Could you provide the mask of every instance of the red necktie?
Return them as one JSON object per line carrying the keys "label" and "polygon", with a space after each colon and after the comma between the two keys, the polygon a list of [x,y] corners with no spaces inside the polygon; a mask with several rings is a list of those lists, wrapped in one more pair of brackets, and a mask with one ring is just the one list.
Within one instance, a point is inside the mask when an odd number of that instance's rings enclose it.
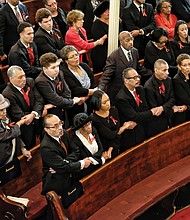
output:
{"label": "red necktie", "polygon": [[140,104],[141,102],[142,104],[142,102],[139,97],[139,96],[136,92],[135,90],[133,93],[138,107]]}
{"label": "red necktie", "polygon": [[59,142],[62,148],[65,150],[66,154],[68,153],[67,150],[66,146],[65,145],[61,139],[62,138],[59,138]]}
{"label": "red necktie", "polygon": [[30,99],[28,94],[30,90],[30,87],[28,87],[26,92],[25,93],[24,88],[21,89],[23,96],[25,100],[29,107],[30,105]]}
{"label": "red necktie", "polygon": [[159,87],[159,93],[161,94],[165,94],[165,86],[163,82],[162,83]]}
{"label": "red necktie", "polygon": [[34,64],[34,57],[33,48],[29,47],[27,47],[28,57],[29,55],[30,65],[33,66]]}

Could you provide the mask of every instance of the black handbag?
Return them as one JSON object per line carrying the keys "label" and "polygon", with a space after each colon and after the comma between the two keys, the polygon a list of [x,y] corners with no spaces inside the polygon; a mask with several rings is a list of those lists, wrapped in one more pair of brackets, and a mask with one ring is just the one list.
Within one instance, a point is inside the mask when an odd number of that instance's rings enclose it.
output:
{"label": "black handbag", "polygon": [[75,183],[66,190],[63,192],[62,197],[62,201],[64,208],[67,208],[74,202],[82,195],[84,194],[83,188],[81,182],[77,182]]}
{"label": "black handbag", "polygon": [[6,164],[0,168],[0,184],[1,186],[8,182],[9,181],[14,179],[20,176],[22,172],[21,173],[20,162],[18,158],[14,158],[12,161],[7,164]]}

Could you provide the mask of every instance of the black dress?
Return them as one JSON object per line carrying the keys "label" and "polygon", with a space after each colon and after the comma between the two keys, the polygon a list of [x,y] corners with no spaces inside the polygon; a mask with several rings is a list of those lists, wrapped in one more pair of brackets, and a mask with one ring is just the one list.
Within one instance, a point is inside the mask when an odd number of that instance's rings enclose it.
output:
{"label": "black dress", "polygon": [[119,115],[117,110],[115,107],[111,107],[108,117],[104,118],[94,113],[93,118],[93,125],[97,130],[101,141],[105,152],[106,151],[107,151],[109,147],[113,147],[112,156],[113,157],[117,156],[119,152],[120,142],[120,135],[117,134],[119,130],[120,126]]}
{"label": "black dress", "polygon": [[[104,42],[104,44],[103,45],[99,45],[95,47],[91,50],[91,57],[93,65],[93,72],[96,73],[102,72],[106,62],[107,57],[108,41],[108,37]],[[94,41],[98,40],[106,34],[108,35],[108,24],[107,24],[103,22],[98,19],[96,19],[93,24],[92,27],[92,33]]]}

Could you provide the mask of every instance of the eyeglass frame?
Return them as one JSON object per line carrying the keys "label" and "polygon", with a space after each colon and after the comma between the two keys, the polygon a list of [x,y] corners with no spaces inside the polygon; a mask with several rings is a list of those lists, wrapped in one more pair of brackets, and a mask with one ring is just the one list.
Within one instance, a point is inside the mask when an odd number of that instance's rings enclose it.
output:
{"label": "eyeglass frame", "polygon": [[125,79],[133,79],[134,80],[141,79],[141,75],[137,75],[132,77],[128,77]]}
{"label": "eyeglass frame", "polygon": [[53,126],[46,126],[44,127],[49,129],[50,128],[58,129],[59,127],[64,125],[64,121],[59,121],[59,123],[58,123]]}
{"label": "eyeglass frame", "polygon": [[76,58],[80,56],[80,55],[81,54],[77,53],[73,55],[72,56],[67,58],[67,60]]}

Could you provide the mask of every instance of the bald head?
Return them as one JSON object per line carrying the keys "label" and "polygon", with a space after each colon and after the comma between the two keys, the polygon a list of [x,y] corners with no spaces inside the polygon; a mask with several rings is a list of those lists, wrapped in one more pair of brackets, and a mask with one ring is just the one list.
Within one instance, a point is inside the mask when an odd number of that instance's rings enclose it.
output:
{"label": "bald head", "polygon": [[134,39],[131,33],[127,31],[123,31],[119,34],[119,39],[121,47],[122,46],[127,50],[132,50],[133,46],[133,41]]}

